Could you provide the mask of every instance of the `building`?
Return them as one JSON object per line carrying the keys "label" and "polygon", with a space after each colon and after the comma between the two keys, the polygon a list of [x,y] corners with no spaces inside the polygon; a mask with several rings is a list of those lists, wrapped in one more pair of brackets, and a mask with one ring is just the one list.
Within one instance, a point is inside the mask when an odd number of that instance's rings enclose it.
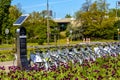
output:
{"label": "building", "polygon": [[58,23],[60,30],[62,31],[66,30],[66,29],[68,25],[68,24],[72,24],[76,21],[75,20],[74,18],[61,18],[57,19],[54,19],[55,22]]}

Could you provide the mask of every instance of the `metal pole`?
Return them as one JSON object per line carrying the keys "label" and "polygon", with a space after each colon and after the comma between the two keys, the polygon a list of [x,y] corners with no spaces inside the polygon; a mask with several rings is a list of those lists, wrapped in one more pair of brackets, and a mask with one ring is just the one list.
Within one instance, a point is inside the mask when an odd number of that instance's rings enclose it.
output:
{"label": "metal pole", "polygon": [[[118,1],[116,1],[116,15],[117,21],[119,19],[118,16],[117,12],[118,6],[118,4],[119,6]],[[119,32],[119,24],[118,26],[118,42],[120,38],[119,37],[120,37]]]}
{"label": "metal pole", "polygon": [[8,33],[7,35],[7,45],[8,43]]}
{"label": "metal pole", "polygon": [[6,45],[7,43],[7,34],[6,36]]}
{"label": "metal pole", "polygon": [[49,5],[48,0],[47,1],[47,44],[49,45],[50,36],[50,32],[49,21]]}
{"label": "metal pole", "polygon": [[60,33],[60,25],[58,28],[58,44],[60,47],[60,35],[59,37]]}
{"label": "metal pole", "polygon": [[57,46],[57,44],[56,33],[55,32],[54,36],[55,41],[54,39],[55,42],[55,46]]}
{"label": "metal pole", "polygon": [[106,0],[104,0],[104,10],[106,14]]}
{"label": "metal pole", "polygon": [[117,29],[118,31],[118,42],[119,40],[119,28]]}
{"label": "metal pole", "polygon": [[72,45],[72,30],[70,30],[70,39]]}
{"label": "metal pole", "polygon": [[117,17],[117,0],[116,2],[116,19]]}
{"label": "metal pole", "polygon": [[117,29],[118,33],[117,31],[118,35],[118,41],[119,39],[119,28]]}

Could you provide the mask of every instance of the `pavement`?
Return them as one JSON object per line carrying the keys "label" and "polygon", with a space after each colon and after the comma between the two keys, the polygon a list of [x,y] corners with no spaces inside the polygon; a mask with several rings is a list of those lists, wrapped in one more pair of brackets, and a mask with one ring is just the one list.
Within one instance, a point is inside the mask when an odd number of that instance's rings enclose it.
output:
{"label": "pavement", "polygon": [[[8,61],[4,62],[0,62],[0,65],[1,67],[4,66],[7,73],[9,71],[8,67],[11,66],[13,66],[13,61]],[[15,62],[14,66],[18,65],[17,64],[17,62]]]}

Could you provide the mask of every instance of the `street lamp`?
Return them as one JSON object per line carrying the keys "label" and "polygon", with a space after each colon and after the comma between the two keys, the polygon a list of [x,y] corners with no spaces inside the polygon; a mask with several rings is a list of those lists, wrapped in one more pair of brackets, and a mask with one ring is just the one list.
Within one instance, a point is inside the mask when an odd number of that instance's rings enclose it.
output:
{"label": "street lamp", "polygon": [[55,46],[57,46],[57,37],[56,39],[57,33],[57,28],[53,29],[55,30],[54,37]]}
{"label": "street lamp", "polygon": [[119,29],[117,29],[118,33],[118,42],[119,40]]}
{"label": "street lamp", "polygon": [[116,1],[116,20],[117,18],[117,7],[118,1]]}
{"label": "street lamp", "polygon": [[71,40],[72,42],[72,32],[74,31],[70,30],[70,34]]}
{"label": "street lamp", "polygon": [[49,45],[50,36],[50,32],[49,21],[49,5],[48,0],[47,1],[47,44]]}
{"label": "street lamp", "polygon": [[120,1],[116,1],[116,19],[118,16],[118,8],[120,5]]}

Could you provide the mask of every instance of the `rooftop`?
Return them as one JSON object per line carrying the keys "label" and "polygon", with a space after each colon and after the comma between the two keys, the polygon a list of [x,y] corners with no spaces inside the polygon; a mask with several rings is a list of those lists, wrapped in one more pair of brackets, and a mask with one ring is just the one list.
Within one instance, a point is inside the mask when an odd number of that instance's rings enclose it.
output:
{"label": "rooftop", "polygon": [[60,23],[69,23],[74,20],[76,19],[73,18],[61,18],[57,19],[54,19],[55,22]]}

